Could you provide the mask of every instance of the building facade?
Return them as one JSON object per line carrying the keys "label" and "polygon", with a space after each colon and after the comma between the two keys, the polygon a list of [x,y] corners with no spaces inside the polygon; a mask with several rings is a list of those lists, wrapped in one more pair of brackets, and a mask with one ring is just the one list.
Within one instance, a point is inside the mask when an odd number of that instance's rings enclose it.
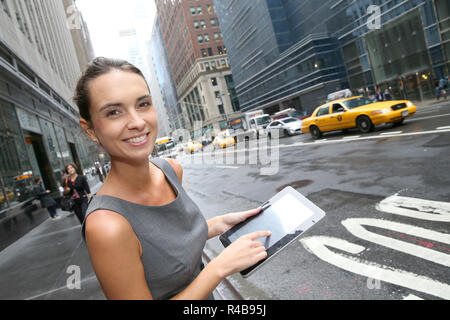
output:
{"label": "building facade", "polygon": [[[41,176],[45,189],[51,190],[53,198],[60,197],[59,189],[64,165],[70,162],[76,163],[80,169],[85,171],[93,165],[96,158],[101,153],[82,133],[78,123],[79,117],[78,109],[72,101],[73,91],[81,71],[72,35],[67,23],[67,14],[62,1],[51,1],[39,0],[31,1],[1,0],[0,5],[0,191],[0,248],[8,244],[17,229],[24,230],[39,222],[39,217],[35,216],[37,206],[32,195],[33,177]],[[47,213],[42,217],[49,217]]]}
{"label": "building facade", "polygon": [[157,13],[171,71],[177,92],[178,99],[183,115],[184,129],[188,129],[195,136],[203,135],[206,131],[226,129],[228,118],[233,117],[240,113],[240,105],[234,90],[234,82],[228,60],[227,52],[212,0],[184,1],[178,1],[156,0]]}
{"label": "building facade", "polygon": [[357,0],[326,0],[322,1],[304,0],[214,0],[226,44],[242,110],[265,109],[270,113],[290,107],[311,112],[316,106],[325,101],[327,94],[342,89],[349,88],[355,92],[371,90],[375,88],[390,88],[395,98],[406,98],[412,100],[428,99],[434,96],[434,81],[447,74],[449,70],[449,5],[447,0]]}
{"label": "building facade", "polygon": [[163,124],[164,128],[159,131],[159,136],[169,136],[175,129],[185,128],[184,118],[182,114],[181,106],[179,104],[176,89],[171,74],[170,67],[167,56],[162,37],[158,18],[156,18],[153,25],[151,38],[149,44],[148,59],[150,66],[150,74],[149,83],[152,94],[153,103],[161,106],[161,110],[158,115],[158,126],[161,127],[161,118],[167,118],[168,125]]}

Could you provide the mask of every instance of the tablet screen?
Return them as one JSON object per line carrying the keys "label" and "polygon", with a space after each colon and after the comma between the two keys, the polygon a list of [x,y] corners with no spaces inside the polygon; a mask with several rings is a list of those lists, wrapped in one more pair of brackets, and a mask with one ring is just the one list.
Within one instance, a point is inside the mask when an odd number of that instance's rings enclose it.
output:
{"label": "tablet screen", "polygon": [[294,233],[298,227],[311,218],[315,213],[291,194],[287,193],[257,216],[249,223],[244,225],[229,236],[230,241],[233,242],[243,235],[257,231],[263,231],[267,230],[273,232],[270,237],[256,239],[264,245],[266,249],[270,248],[287,234]]}

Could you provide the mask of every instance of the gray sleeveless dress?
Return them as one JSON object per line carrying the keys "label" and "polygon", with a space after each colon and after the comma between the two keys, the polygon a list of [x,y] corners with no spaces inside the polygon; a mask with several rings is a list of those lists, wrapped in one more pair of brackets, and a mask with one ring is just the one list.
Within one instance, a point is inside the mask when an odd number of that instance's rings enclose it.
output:
{"label": "gray sleeveless dress", "polygon": [[[205,220],[197,205],[192,201],[180,183],[176,174],[171,165],[165,160],[157,158],[150,161],[162,170],[171,186],[176,192],[177,198],[172,202],[163,206],[148,206],[134,203],[111,196],[101,195],[94,195],[89,204],[85,219],[96,210],[104,209],[116,212],[123,216],[130,224],[134,230],[141,244],[143,254],[141,259],[143,264],[147,283],[154,299],[169,299],[185,289],[197,276],[203,268],[202,259],[202,251],[207,240],[208,228]],[[82,235],[85,240],[85,221],[82,227]],[[212,293],[207,299],[213,299]]]}

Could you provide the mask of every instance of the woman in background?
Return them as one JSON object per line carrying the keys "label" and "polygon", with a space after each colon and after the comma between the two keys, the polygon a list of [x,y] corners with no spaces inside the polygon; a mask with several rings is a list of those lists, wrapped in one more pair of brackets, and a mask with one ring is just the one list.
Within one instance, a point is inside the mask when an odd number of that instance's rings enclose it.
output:
{"label": "woman in background", "polygon": [[77,173],[77,166],[72,163],[65,165],[65,171],[67,175],[66,180],[65,178],[64,194],[70,196],[74,201],[74,209],[75,213],[81,224],[83,223],[85,214],[88,206],[88,199],[92,196],[89,185],[85,176],[79,175]]}
{"label": "woman in background", "polygon": [[33,189],[33,192],[36,198],[36,199],[40,200],[41,204],[42,207],[47,209],[49,213],[52,220],[56,220],[62,216],[56,216],[56,211],[57,205],[55,201],[49,194],[50,194],[50,190],[45,190],[42,185],[42,181],[40,177],[36,177],[35,180],[35,185]]}

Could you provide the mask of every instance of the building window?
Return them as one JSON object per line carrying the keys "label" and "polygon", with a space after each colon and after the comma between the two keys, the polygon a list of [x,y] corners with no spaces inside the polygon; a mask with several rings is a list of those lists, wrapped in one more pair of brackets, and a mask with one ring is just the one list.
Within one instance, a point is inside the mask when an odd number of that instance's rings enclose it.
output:
{"label": "building window", "polygon": [[197,9],[197,13],[198,15],[202,15],[203,14],[202,9],[202,7],[201,6],[197,6],[196,9]]}
{"label": "building window", "polygon": [[206,33],[203,35],[204,41],[205,43],[209,43],[210,42],[210,38],[208,33]]}
{"label": "building window", "polygon": [[207,52],[206,49],[201,49],[201,51],[202,57],[206,57],[207,56]]}
{"label": "building window", "polygon": [[9,9],[8,9],[6,0],[1,0],[0,5],[8,16],[10,17]]}
{"label": "building window", "polygon": [[211,78],[211,82],[213,86],[217,86],[218,85],[217,80],[217,78],[213,77],[215,78]]}
{"label": "building window", "polygon": [[210,71],[211,70],[209,62],[206,62],[204,63],[206,71]]}
{"label": "building window", "polygon": [[224,51],[222,46],[219,46],[217,47],[218,51],[219,55],[225,54],[224,53]]}
{"label": "building window", "polygon": [[196,7],[190,7],[191,16],[192,14],[193,16],[197,14],[197,12]]}
{"label": "building window", "polygon": [[212,5],[206,5],[207,10],[208,14],[214,14],[215,12],[214,6]]}
{"label": "building window", "polygon": [[215,40],[219,40],[221,37],[220,33],[216,32],[214,32],[214,38]]}
{"label": "building window", "polygon": [[206,29],[207,28],[206,21],[204,20],[200,20],[200,24],[202,29]]}
{"label": "building window", "polygon": [[212,70],[216,70],[216,62],[215,61],[211,61],[211,68]]}
{"label": "building window", "polygon": [[200,44],[203,43],[203,36],[202,35],[198,35],[197,37],[198,41]]}
{"label": "building window", "polygon": [[198,20],[194,20],[194,28],[196,29],[200,29],[200,25]]}
{"label": "building window", "polygon": [[214,55],[213,52],[212,48],[207,48],[208,54],[209,56],[213,56]]}
{"label": "building window", "polygon": [[216,26],[216,19],[214,18],[209,20],[211,21],[210,22],[211,26]]}

